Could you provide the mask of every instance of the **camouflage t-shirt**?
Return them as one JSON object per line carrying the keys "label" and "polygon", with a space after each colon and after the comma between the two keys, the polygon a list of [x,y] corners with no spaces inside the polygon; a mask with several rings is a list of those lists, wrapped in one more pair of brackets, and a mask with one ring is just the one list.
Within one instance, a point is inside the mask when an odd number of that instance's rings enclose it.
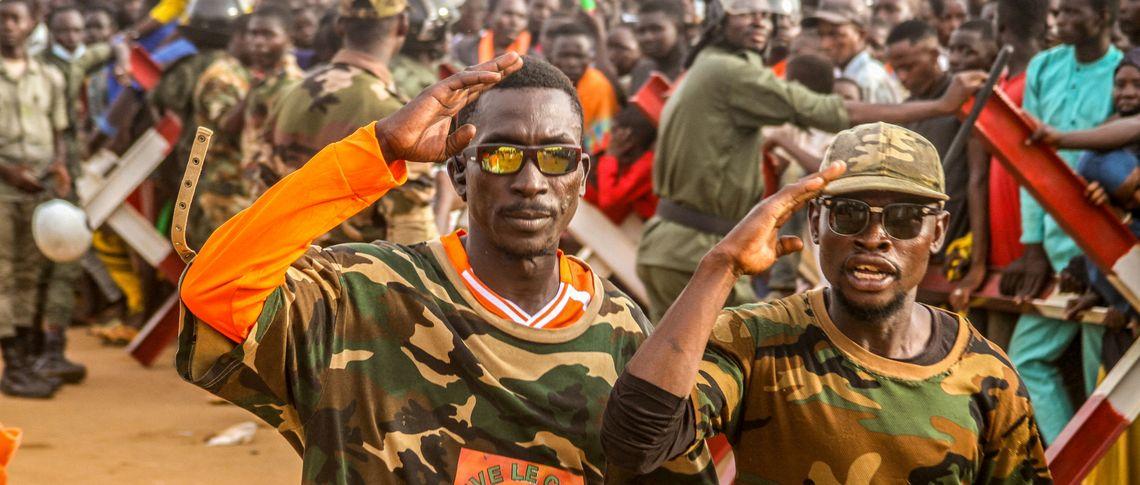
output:
{"label": "camouflage t-shirt", "polygon": [[[271,294],[248,338],[239,347],[185,310],[179,339],[178,370],[184,378],[246,409],[276,428],[303,457],[303,482],[448,484],[455,483],[601,483],[606,466],[599,435],[603,410],[615,380],[646,336],[648,322],[635,303],[605,280],[594,277],[594,294],[579,321],[558,329],[533,329],[499,316],[479,304],[448,259],[439,239],[409,247],[383,242],[339,245],[326,249],[313,247],[288,269],[285,283]],[[646,477],[649,483],[716,483],[704,445]]]}
{"label": "camouflage t-shirt", "polygon": [[914,365],[877,356],[843,335],[828,318],[823,290],[816,290],[774,302],[724,310],[714,328],[692,397],[696,413],[697,440],[725,432],[735,450],[739,483],[1038,483],[1050,478],[1028,394],[1005,354],[985,339],[963,319],[958,319],[957,337],[948,355],[932,365]]}

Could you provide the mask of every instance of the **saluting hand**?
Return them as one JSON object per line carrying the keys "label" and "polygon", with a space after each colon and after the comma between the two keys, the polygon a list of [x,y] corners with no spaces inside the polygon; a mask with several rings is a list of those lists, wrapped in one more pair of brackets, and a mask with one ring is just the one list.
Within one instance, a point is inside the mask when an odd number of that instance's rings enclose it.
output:
{"label": "saluting hand", "polygon": [[522,68],[523,62],[518,54],[510,52],[490,61],[470,67],[435,84],[421,92],[415,99],[393,114],[377,123],[375,130],[384,158],[389,161],[402,160],[420,162],[441,162],[458,153],[474,138],[476,130],[473,125],[465,124],[449,135],[451,119],[469,104],[508,75]]}
{"label": "saluting hand", "polygon": [[810,200],[818,196],[826,185],[843,174],[846,169],[846,164],[838,163],[783,188],[775,194],[756,205],[742,221],[711,251],[710,255],[727,258],[736,275],[756,275],[770,268],[779,257],[801,250],[804,242],[795,236],[778,236],[779,228],[788,221],[794,212]]}

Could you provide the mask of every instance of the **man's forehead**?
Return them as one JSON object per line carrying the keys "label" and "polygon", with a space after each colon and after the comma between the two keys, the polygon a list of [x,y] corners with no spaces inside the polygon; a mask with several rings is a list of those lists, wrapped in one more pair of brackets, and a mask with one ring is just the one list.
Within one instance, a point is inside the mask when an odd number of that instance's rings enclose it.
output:
{"label": "man's forehead", "polygon": [[471,121],[477,128],[476,143],[486,140],[501,141],[511,141],[517,143],[531,143],[536,139],[558,138],[560,143],[581,142],[581,119],[575,111],[571,99],[568,94],[554,88],[520,88],[494,90],[484,93],[480,99],[475,115]]}

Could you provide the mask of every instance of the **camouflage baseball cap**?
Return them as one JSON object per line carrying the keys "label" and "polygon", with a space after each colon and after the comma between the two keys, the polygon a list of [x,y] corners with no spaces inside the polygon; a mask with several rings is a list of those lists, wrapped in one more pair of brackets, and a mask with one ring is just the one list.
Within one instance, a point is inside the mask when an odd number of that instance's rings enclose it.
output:
{"label": "camouflage baseball cap", "polygon": [[917,133],[899,126],[881,122],[860,125],[840,132],[825,152],[820,170],[838,162],[846,162],[847,170],[842,176],[827,185],[823,192],[827,195],[839,195],[855,192],[876,190],[909,194],[944,201],[950,199],[945,192],[944,173],[938,152],[929,141]]}
{"label": "camouflage baseball cap", "polygon": [[407,0],[340,0],[340,7],[339,12],[342,17],[361,18],[385,18],[394,16],[406,10]]}
{"label": "camouflage baseball cap", "polygon": [[804,27],[811,28],[816,27],[820,21],[831,24],[842,25],[850,23],[863,27],[869,23],[870,17],[866,4],[861,0],[821,0],[816,9],[804,18],[801,22]]}

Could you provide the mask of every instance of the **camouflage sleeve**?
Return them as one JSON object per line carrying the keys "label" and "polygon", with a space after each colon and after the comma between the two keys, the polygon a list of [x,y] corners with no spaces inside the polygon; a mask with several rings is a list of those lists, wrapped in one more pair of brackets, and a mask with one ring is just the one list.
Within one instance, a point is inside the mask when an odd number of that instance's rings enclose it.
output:
{"label": "camouflage sleeve", "polygon": [[344,327],[336,324],[336,316],[349,296],[343,287],[340,265],[322,249],[312,247],[288,269],[285,282],[266,299],[263,309],[245,341],[235,344],[185,309],[176,362],[178,370],[184,379],[251,412],[286,436],[297,447],[299,430],[313,413],[320,396],[322,375],[333,363],[333,347],[344,340],[338,334]]}
{"label": "camouflage sleeve", "polygon": [[990,412],[989,423],[983,437],[983,460],[978,477],[978,483],[1006,484],[1051,483],[1051,477],[1045,457],[1043,443],[1034,415],[1034,411],[1026,388],[1004,354],[995,349],[995,358],[1002,361],[1002,368],[1005,375],[1003,379],[987,378],[981,383],[983,392],[997,403]]}
{"label": "camouflage sleeve", "polygon": [[696,418],[695,446],[701,444],[703,440],[722,433],[731,438],[737,434],[743,397],[755,353],[755,341],[744,317],[735,310],[725,310],[721,314],[713,329],[703,360],[699,367],[696,385],[691,396]]}
{"label": "camouflage sleeve", "polygon": [[229,76],[215,76],[207,79],[202,79],[195,99],[197,100],[196,112],[202,114],[202,118],[196,121],[203,122],[216,127],[221,126],[223,119],[234,107],[238,105],[245,95],[245,89],[234,79],[228,79]]}

